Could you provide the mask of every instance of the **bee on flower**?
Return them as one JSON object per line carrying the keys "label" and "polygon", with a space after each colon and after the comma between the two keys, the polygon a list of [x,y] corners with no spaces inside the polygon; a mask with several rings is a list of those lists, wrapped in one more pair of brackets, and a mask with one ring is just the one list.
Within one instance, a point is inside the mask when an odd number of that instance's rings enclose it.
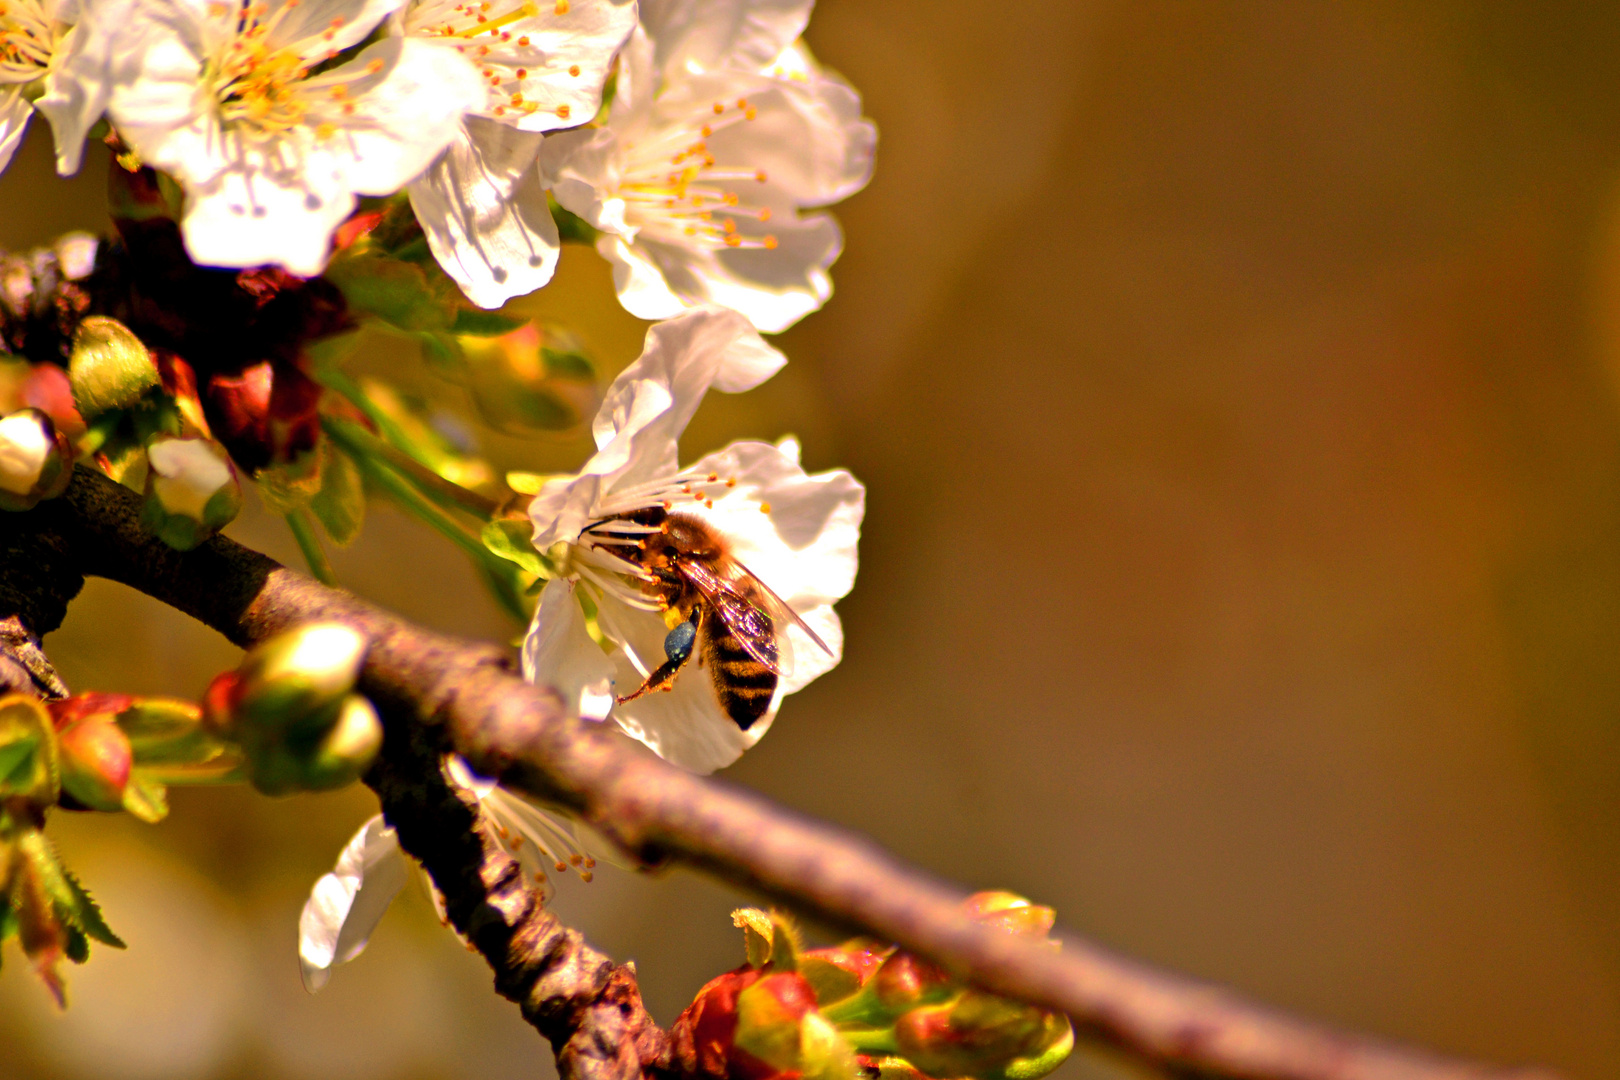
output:
{"label": "bee on flower", "polygon": [[470,112],[443,155],[409,187],[412,206],[436,259],[475,304],[491,309],[550,281],[558,255],[558,235],[535,162],[546,131],[577,126],[593,118],[600,106],[605,78],[616,54],[636,24],[636,0],[411,0],[391,21],[393,33],[448,45],[476,65],[484,83],[483,100]]}
{"label": "bee on flower", "polygon": [[640,23],[622,55],[612,108],[604,126],[561,133],[548,139],[540,154],[541,168],[557,202],[599,230],[598,251],[612,263],[616,288],[623,307],[643,319],[666,319],[694,306],[715,302],[742,312],[762,332],[779,332],[821,306],[832,293],[828,269],[841,251],[842,235],[836,221],[826,213],[800,214],[842,200],[862,188],[869,179],[877,135],[852,87],[819,66],[798,38],[814,5],[806,0],[717,0],[642,0]]}
{"label": "bee on flower", "polygon": [[[806,475],[795,443],[738,442],[682,468],[676,442],[709,387],[735,393],[754,387],[778,371],[785,361],[735,310],[702,306],[651,327],[642,356],[614,381],[592,427],[598,450],[578,474],[548,479],[532,500],[533,543],[559,570],[544,589],[523,650],[524,677],[555,688],[581,717],[610,719],[666,759],[691,771],[708,772],[731,763],[767,731],[785,698],[839,663],[842,628],[833,605],[853,587],[865,490],[846,470]],[[590,633],[586,604],[602,643]]]}
{"label": "bee on flower", "polygon": [[106,57],[107,114],[119,135],[144,163],[172,174],[186,189],[182,231],[190,256],[201,265],[236,267],[276,264],[305,277],[322,271],[333,231],[354,210],[357,195],[390,195],[420,174],[457,135],[463,114],[483,104],[487,93],[475,64],[455,50],[415,38],[384,37],[349,57],[402,2],[394,0],[134,0],[125,19],[111,19],[91,0],[86,20]]}

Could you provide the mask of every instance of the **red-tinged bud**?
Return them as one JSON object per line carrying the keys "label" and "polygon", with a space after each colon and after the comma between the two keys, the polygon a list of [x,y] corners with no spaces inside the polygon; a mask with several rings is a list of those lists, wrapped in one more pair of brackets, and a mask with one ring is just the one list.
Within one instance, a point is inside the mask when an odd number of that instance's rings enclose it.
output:
{"label": "red-tinged bud", "polygon": [[795,972],[743,967],[708,982],[671,1029],[674,1058],[683,1073],[724,1080],[850,1080],[854,1075],[854,1054],[832,1026],[817,1011],[814,991],[805,979]]}
{"label": "red-tinged bud", "polygon": [[377,227],[384,217],[384,211],[371,211],[356,214],[343,223],[335,232],[333,238],[334,249],[338,251],[346,250],[364,239]]}
{"label": "red-tinged bud", "polygon": [[900,1018],[894,1026],[894,1043],[899,1056],[928,1076],[971,1078],[975,1080],[1032,1080],[1052,1070],[1066,1058],[1073,1047],[1073,1031],[1066,1017],[1023,1003],[970,989],[950,1003],[916,1009]]}
{"label": "red-tinged bud", "polygon": [[872,979],[871,985],[877,1001],[892,1013],[897,1014],[918,1006],[942,1000],[956,991],[958,986],[946,972],[934,965],[911,954],[897,951],[884,960]]}
{"label": "red-tinged bud", "polygon": [[40,410],[50,417],[59,431],[70,440],[77,439],[86,429],[85,422],[75,406],[71,384],[67,372],[55,363],[29,364],[29,373],[21,388],[22,401],[24,405]]}
{"label": "red-tinged bud", "polygon": [[61,731],[73,724],[91,717],[113,717],[133,705],[136,699],[130,694],[99,692],[85,692],[61,700],[46,703],[57,731]]}
{"label": "red-tinged bud", "polygon": [[252,473],[272,463],[289,461],[314,448],[320,431],[317,409],[322,390],[295,366],[265,361],[248,367],[236,376],[216,375],[208,382],[206,408],[215,436],[229,449],[236,462]]}
{"label": "red-tinged bud", "polygon": [[124,793],[129,782],[133,760],[131,744],[124,732],[108,716],[91,716],[70,724],[57,735],[62,790],[84,806],[94,810],[116,812],[123,808]]}
{"label": "red-tinged bud", "polygon": [[203,410],[195,372],[191,365],[177,354],[164,350],[153,350],[153,355],[158,367],[163,391],[173,402],[184,423],[180,434],[195,435],[211,438],[212,434]]}
{"label": "red-tinged bud", "polygon": [[0,418],[0,509],[11,511],[29,510],[44,499],[55,498],[64,492],[71,478],[73,456],[69,445],[46,414],[38,409],[27,408]]}
{"label": "red-tinged bud", "polygon": [[1052,908],[1033,904],[1023,897],[1005,891],[987,891],[974,894],[964,902],[964,909],[971,918],[1018,936],[1046,937],[1055,922],[1055,912]]}
{"label": "red-tinged bud", "polygon": [[243,689],[243,678],[237,671],[228,671],[220,674],[212,680],[205,691],[201,702],[203,726],[211,733],[219,738],[234,738],[237,724],[236,713]]}
{"label": "red-tinged bud", "polygon": [[838,946],[809,950],[800,956],[799,969],[815,990],[818,1002],[823,1007],[851,996],[867,985],[893,951],[895,947],[864,939],[855,939]]}
{"label": "red-tinged bud", "polygon": [[737,1022],[737,995],[764,975],[759,969],[743,967],[717,977],[702,987],[691,1004],[680,1014],[670,1031],[674,1059],[683,1075],[708,1077],[714,1080],[729,1080],[733,1077],[757,1080],[773,1075],[776,1070],[746,1054],[739,1054],[734,1045]]}

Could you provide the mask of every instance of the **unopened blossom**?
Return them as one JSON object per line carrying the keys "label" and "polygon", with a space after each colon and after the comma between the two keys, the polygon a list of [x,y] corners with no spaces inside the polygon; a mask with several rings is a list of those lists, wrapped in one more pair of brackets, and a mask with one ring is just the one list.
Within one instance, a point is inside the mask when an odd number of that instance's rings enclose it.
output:
{"label": "unopened blossom", "polygon": [[[529,505],[536,548],[552,557],[561,573],[547,584],[523,649],[524,675],[558,690],[577,714],[594,719],[609,717],[668,760],[692,771],[707,772],[731,763],[766,732],[784,698],[832,668],[841,657],[842,629],[833,605],[854,585],[864,487],[844,470],[808,475],[800,467],[796,443],[737,442],[682,468],[676,442],[709,388],[738,393],[764,382],[786,362],[736,311],[702,306],[651,327],[643,354],[612,385],[592,427],[598,450],[578,474],[548,479]],[[666,660],[666,638],[673,628],[644,568],[625,558],[625,536],[639,532],[621,516],[659,510],[696,519],[724,539],[732,557],[804,622],[775,625],[784,661],[768,709],[745,728],[724,709],[708,669],[694,661],[681,670],[667,690],[626,699]],[[607,650],[590,636],[580,595],[590,603]]]}
{"label": "unopened blossom", "polygon": [[402,0],[138,0],[127,26],[95,25],[94,32],[111,35],[109,119],[145,163],[174,175],[187,189],[182,229],[188,251],[199,264],[238,267],[277,264],[301,276],[319,273],[326,261],[332,232],[352,212],[358,195],[390,195],[420,174],[456,136],[464,113],[484,102],[485,90],[475,66],[457,51],[415,38],[385,37],[331,68],[322,66],[366,40]]}
{"label": "unopened blossom", "polygon": [[617,90],[606,126],[554,135],[541,150],[541,168],[557,202],[601,231],[597,249],[612,263],[617,294],[629,312],[646,319],[666,319],[691,306],[716,302],[743,312],[760,331],[779,332],[822,305],[832,293],[828,269],[842,249],[841,230],[829,214],[800,212],[837,202],[863,187],[870,176],[876,133],[862,116],[859,96],[845,82],[820,68],[798,39],[813,3],[642,0],[641,23],[622,56]]}
{"label": "unopened blossom", "polygon": [[603,85],[614,57],[636,24],[636,0],[411,0],[392,21],[395,33],[448,45],[477,65],[484,84],[483,97],[442,156],[409,189],[413,208],[436,258],[473,302],[489,309],[543,286],[551,278],[558,255],[558,236],[535,163],[545,132],[579,125],[592,119],[600,107]]}
{"label": "unopened blossom", "polygon": [[[306,989],[313,993],[326,986],[333,968],[358,957],[393,900],[408,880],[411,865],[400,847],[395,831],[378,814],[362,826],[340,855],[334,869],[316,882],[300,916],[299,954],[301,975]],[[585,849],[580,826],[547,813],[526,800],[473,773],[458,756],[447,760],[444,771],[449,782],[475,797],[492,834],[545,900],[553,893],[548,872],[575,872],[586,882],[591,882],[596,861]]]}

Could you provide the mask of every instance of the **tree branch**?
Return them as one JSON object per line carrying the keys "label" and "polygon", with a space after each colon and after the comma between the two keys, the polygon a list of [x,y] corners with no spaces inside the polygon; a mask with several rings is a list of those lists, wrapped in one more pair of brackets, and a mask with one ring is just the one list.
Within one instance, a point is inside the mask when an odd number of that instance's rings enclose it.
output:
{"label": "tree branch", "polygon": [[616,732],[565,716],[554,696],[517,679],[501,651],[428,632],[340,590],[330,589],[223,538],[183,555],[165,548],[139,527],[137,497],[99,474],[80,469],[66,496],[5,524],[41,534],[70,555],[77,570],[123,582],[191,614],[242,646],[312,619],[339,619],[363,631],[371,641],[362,686],[384,708],[388,748],[369,779],[384,797],[407,849],[423,859],[446,894],[483,897],[451,914],[496,969],[499,990],[524,1003],[525,1013],[557,1046],[565,1076],[624,1077],[662,1065],[661,1035],[644,1020],[630,971],[613,967],[510,888],[510,870],[486,833],[468,827],[472,810],[432,776],[439,749],[453,748],[481,773],[579,814],[631,854],[648,861],[680,859],[834,925],[895,942],[988,989],[1069,1014],[1080,1029],[1179,1073],[1263,1080],[1517,1080],[1549,1074],[1465,1062],[1344,1033],[1284,1015],[1225,990],[1148,968],[1068,934],[1059,953],[1042,950],[964,919],[957,906],[965,893],[904,865],[860,837],[799,817],[723,782],[682,773]]}

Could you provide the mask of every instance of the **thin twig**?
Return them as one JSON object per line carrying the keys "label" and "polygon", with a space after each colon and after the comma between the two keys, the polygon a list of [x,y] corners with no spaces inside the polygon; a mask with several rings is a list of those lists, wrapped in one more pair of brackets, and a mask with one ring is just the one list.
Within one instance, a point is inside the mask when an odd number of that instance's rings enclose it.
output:
{"label": "thin twig", "polygon": [[[98,474],[81,469],[65,497],[21,517],[60,542],[85,572],[122,581],[195,616],[242,645],[311,619],[341,619],[366,633],[371,643],[363,685],[375,698],[411,706],[405,717],[510,787],[568,806],[638,858],[683,860],[833,924],[897,942],[988,989],[1068,1013],[1082,1030],[1176,1071],[1253,1080],[1500,1080],[1550,1075],[1462,1061],[1334,1030],[1252,1003],[1229,991],[1152,969],[1066,934],[1061,952],[1048,952],[965,919],[957,906],[965,893],[906,866],[856,835],[802,818],[726,783],[684,773],[609,730],[564,716],[555,696],[516,679],[499,650],[435,635],[342,591],[330,589],[222,538],[183,555],[165,548],[140,529],[136,496]],[[634,1058],[610,1025],[593,1031],[611,1050],[599,1060],[625,1062]]]}

